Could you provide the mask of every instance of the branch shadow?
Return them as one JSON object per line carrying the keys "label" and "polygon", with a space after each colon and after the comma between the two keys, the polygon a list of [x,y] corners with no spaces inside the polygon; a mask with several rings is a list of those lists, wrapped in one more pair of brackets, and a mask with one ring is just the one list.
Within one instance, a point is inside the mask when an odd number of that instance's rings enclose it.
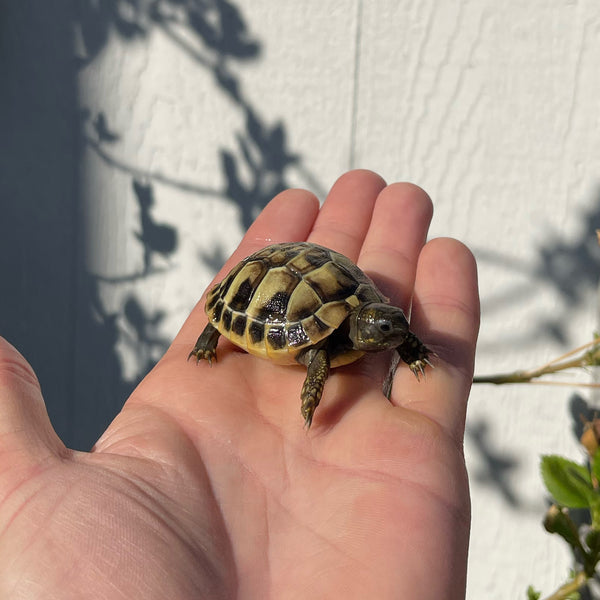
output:
{"label": "branch shadow", "polygon": [[485,316],[505,312],[534,298],[542,287],[553,290],[557,298],[559,308],[549,314],[541,314],[515,331],[510,331],[501,339],[495,338],[493,343],[480,343],[479,350],[510,347],[528,347],[542,339],[566,345],[573,343],[568,332],[569,316],[572,311],[586,303],[590,293],[596,294],[600,269],[600,249],[596,232],[600,227],[600,185],[588,203],[588,208],[579,213],[570,213],[579,225],[579,232],[575,241],[568,240],[558,232],[551,232],[544,243],[538,246],[536,260],[531,266],[490,249],[475,249],[475,255],[482,268],[489,266],[503,269],[515,275],[515,283],[495,294],[482,295],[482,311]]}
{"label": "branch shadow", "polygon": [[480,467],[469,475],[481,486],[493,488],[511,508],[518,508],[521,503],[510,478],[519,467],[519,460],[508,452],[495,449],[490,439],[490,428],[487,421],[480,419],[475,422],[469,423],[465,431],[466,436],[474,446],[481,461]]}
{"label": "branch shadow", "polygon": [[[178,231],[154,218],[154,210],[161,202],[155,184],[189,192],[191,201],[218,197],[239,207],[240,225],[246,229],[269,200],[288,185],[288,169],[296,167],[307,180],[312,177],[298,154],[289,149],[285,125],[281,120],[268,120],[246,96],[236,67],[261,57],[261,43],[249,28],[242,11],[230,0],[105,0],[81,0],[75,3],[44,4],[8,3],[0,21],[0,70],[4,75],[4,88],[0,98],[0,129],[4,134],[0,164],[0,272],[4,287],[0,299],[0,332],[26,355],[39,376],[53,425],[68,447],[88,450],[120,409],[126,397],[169,345],[159,331],[168,313],[168,307],[148,307],[133,285],[168,271],[178,246]],[[145,168],[118,156],[117,144],[128,132],[115,130],[105,109],[94,112],[78,103],[77,73],[98,60],[115,37],[127,44],[145,39],[155,29],[161,29],[178,48],[193,58],[197,68],[212,72],[216,92],[232,100],[244,118],[244,127],[234,135],[231,147],[216,148],[221,163],[224,185],[216,189]],[[87,271],[84,258],[86,245],[82,197],[80,156],[90,150],[107,166],[127,175],[139,213],[139,226],[130,234],[141,246],[144,262],[140,270],[113,278]],[[215,247],[211,254],[199,250],[198,257],[214,272],[226,259],[227,249]],[[121,305],[107,308],[102,286],[120,290]],[[122,355],[124,347],[136,356],[135,377],[126,372]],[[73,27],[76,41],[75,54],[71,44]]]}

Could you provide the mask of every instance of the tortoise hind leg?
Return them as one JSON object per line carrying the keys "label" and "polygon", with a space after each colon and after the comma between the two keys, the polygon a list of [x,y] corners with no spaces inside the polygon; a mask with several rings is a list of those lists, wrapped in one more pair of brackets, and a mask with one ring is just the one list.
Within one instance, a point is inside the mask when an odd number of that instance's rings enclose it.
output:
{"label": "tortoise hind leg", "polygon": [[209,364],[212,364],[213,358],[216,363],[216,350],[218,339],[220,336],[220,332],[212,325],[208,323],[198,339],[194,347],[188,356],[188,360],[195,355],[197,364],[202,359],[208,360]]}
{"label": "tortoise hind leg", "polygon": [[330,365],[330,361],[328,353],[324,347],[319,349],[313,349],[301,357],[299,361],[307,365],[307,375],[301,393],[301,413],[305,420],[305,425],[308,430],[311,425],[314,412],[321,399],[324,386],[329,374]]}

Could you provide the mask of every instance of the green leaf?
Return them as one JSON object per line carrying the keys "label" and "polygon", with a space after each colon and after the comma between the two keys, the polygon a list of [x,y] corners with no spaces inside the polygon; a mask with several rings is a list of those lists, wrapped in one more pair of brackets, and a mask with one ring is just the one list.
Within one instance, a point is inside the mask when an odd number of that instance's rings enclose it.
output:
{"label": "green leaf", "polygon": [[588,508],[594,500],[594,491],[589,470],[584,466],[557,455],[542,456],[541,465],[541,473],[546,487],[558,504],[572,508]]}
{"label": "green leaf", "polygon": [[596,529],[600,529],[600,496],[596,490],[596,493],[590,504],[590,509],[589,507],[591,517],[591,521],[592,527]]}
{"label": "green leaf", "polygon": [[541,596],[541,592],[537,591],[530,585],[527,590],[527,600],[538,600]]}
{"label": "green leaf", "polygon": [[592,473],[597,482],[600,482],[600,447],[595,452],[593,456],[590,461]]}

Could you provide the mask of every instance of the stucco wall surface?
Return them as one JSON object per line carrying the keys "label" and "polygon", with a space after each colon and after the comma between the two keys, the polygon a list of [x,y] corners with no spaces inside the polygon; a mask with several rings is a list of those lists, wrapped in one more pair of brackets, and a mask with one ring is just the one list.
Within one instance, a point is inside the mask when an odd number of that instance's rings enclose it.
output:
{"label": "stucco wall surface", "polygon": [[[436,204],[431,236],[456,236],[470,246],[478,259],[483,313],[476,371],[486,373],[536,366],[589,339],[597,323],[597,275],[600,259],[594,232],[600,225],[600,4],[589,0],[518,0],[286,1],[214,0],[199,2],[113,0],[47,7],[32,2],[6,3],[0,57],[8,85],[0,97],[0,128],[6,132],[0,176],[1,201],[20,199],[0,226],[0,269],[14,273],[6,252],[19,264],[1,301],[0,332],[17,344],[40,373],[55,425],[63,437],[76,447],[88,447],[116,412],[127,393],[160,356],[214,274],[263,205],[282,187],[302,186],[323,197],[340,173],[357,166],[376,170],[389,181],[409,180],[425,188]],[[528,583],[549,592],[565,578],[572,559],[562,542],[546,534],[541,525],[547,502],[538,472],[540,454],[557,453],[583,458],[575,436],[596,396],[584,388],[539,386],[477,387],[471,394],[465,446],[472,487],[473,518],[467,598],[524,598]],[[43,296],[53,319],[40,316],[39,298]],[[54,201],[40,208],[40,196]]]}

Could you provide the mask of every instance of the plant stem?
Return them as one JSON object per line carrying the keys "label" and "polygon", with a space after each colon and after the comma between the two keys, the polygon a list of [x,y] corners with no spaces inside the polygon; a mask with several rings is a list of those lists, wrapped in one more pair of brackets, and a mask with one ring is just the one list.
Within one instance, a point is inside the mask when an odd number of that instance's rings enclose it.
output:
{"label": "plant stem", "polygon": [[[595,337],[592,341],[569,352],[537,368],[525,371],[520,370],[510,373],[481,376],[474,376],[473,383],[507,384],[510,383],[529,383],[541,376],[558,372],[573,368],[582,368],[593,365],[597,365],[600,360],[600,338]],[[576,354],[582,352],[584,353],[574,358],[569,358]],[[599,387],[599,384],[592,384],[591,387]],[[566,384],[569,385],[579,385],[576,383]]]}
{"label": "plant stem", "polygon": [[543,599],[544,600],[563,600],[567,599],[569,595],[577,591],[587,582],[588,578],[584,571],[580,571],[575,574],[572,580],[558,588],[555,592]]}

